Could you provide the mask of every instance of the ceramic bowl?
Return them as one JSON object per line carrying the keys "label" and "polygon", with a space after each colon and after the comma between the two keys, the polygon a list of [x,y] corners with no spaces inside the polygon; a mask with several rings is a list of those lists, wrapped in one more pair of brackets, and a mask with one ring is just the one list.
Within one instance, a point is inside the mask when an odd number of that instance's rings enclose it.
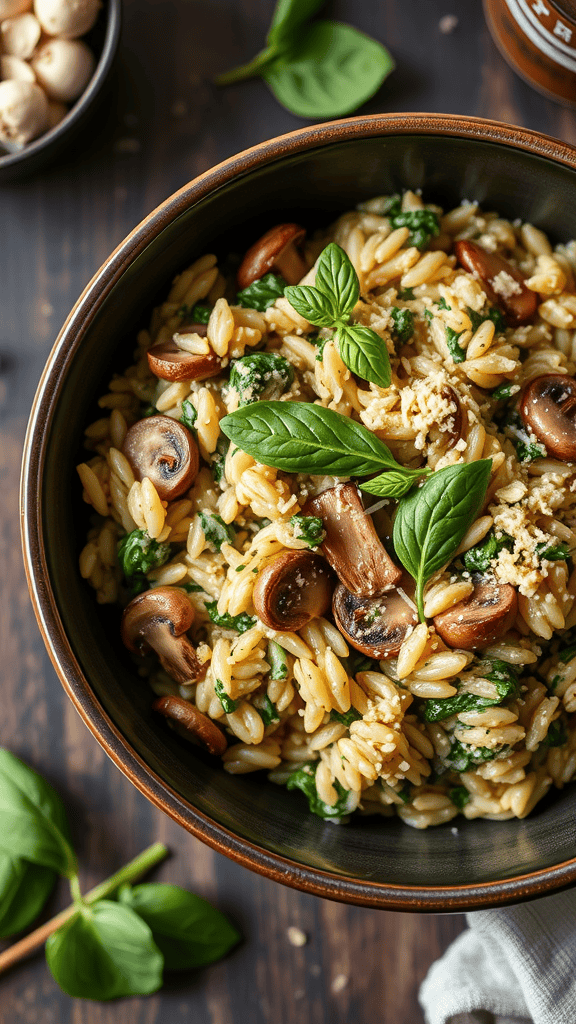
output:
{"label": "ceramic bowl", "polygon": [[108,81],[119,45],[121,24],[122,0],[105,0],[95,25],[83,39],[90,47],[96,59],[95,70],[86,88],[81,95],[71,106],[65,117],[54,127],[16,152],[8,152],[0,142],[0,182],[18,181],[54,160],[58,154],[62,153],[74,138],[96,106]]}
{"label": "ceramic bowl", "polygon": [[324,225],[362,199],[407,188],[424,190],[426,198],[447,208],[469,198],[508,217],[528,219],[562,242],[576,236],[576,148],[529,131],[483,120],[424,114],[391,115],[356,118],[303,129],[245,151],[201,175],[153,211],[112,254],[85,290],[60,333],[41,381],[31,416],[24,457],[22,500],[24,551],[30,590],[44,639],[64,687],[89,728],[119,768],[152,801],[213,848],[268,877],[311,893],[349,902],[397,910],[444,911],[493,906],[549,893],[576,881],[576,791],[572,786],[554,794],[527,819],[501,822],[457,819],[448,825],[417,832],[396,819],[358,818],[339,828],[308,813],[302,795],[268,783],[264,774],[231,776],[218,763],[176,735],[151,712],[151,693],[138,677],[119,639],[119,609],[98,606],[77,568],[88,517],[73,466],[82,459],[83,427],[99,415],[95,402],[113,372],[129,364],[135,332],[146,323],[152,305],[162,300],[174,275],[204,251],[242,250],[277,220],[296,220],[310,227]]}

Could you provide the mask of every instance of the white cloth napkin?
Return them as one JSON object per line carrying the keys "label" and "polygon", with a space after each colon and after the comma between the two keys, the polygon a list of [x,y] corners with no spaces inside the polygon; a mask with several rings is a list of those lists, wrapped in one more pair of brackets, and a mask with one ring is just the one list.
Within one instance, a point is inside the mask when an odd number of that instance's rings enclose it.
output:
{"label": "white cloth napkin", "polygon": [[432,965],[420,989],[420,998],[427,1024],[576,1024],[576,890],[509,908],[474,912],[467,915],[469,929],[457,938],[441,959]]}

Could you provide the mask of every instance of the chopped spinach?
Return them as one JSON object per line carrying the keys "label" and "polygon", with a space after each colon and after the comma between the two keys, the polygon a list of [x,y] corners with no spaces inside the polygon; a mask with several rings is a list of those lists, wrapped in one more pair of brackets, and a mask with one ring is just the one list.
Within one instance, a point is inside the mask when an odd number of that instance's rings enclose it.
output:
{"label": "chopped spinach", "polygon": [[475,332],[483,322],[490,321],[494,324],[496,332],[503,333],[506,328],[506,322],[503,314],[497,307],[492,307],[485,313],[479,313],[467,306],[467,312],[471,322],[473,332]]}
{"label": "chopped spinach", "polygon": [[473,747],[456,740],[451,745],[449,753],[442,759],[445,767],[460,773],[466,772],[480,764],[495,758],[498,751],[487,747]]}
{"label": "chopped spinach", "polygon": [[409,287],[400,290],[396,293],[398,298],[405,301],[414,299],[414,292],[413,288]]}
{"label": "chopped spinach", "polygon": [[311,548],[317,548],[322,542],[325,536],[325,532],[322,519],[314,516],[306,516],[297,514],[291,517],[290,522],[293,528],[295,538],[305,541]]}
{"label": "chopped spinach", "polygon": [[254,309],[263,312],[279,298],[284,295],[287,283],[282,276],[268,273],[238,293],[236,299],[237,304],[243,307]]}
{"label": "chopped spinach", "polygon": [[565,542],[560,542],[555,545],[549,545],[545,542],[537,544],[535,550],[541,560],[545,559],[550,561],[563,560],[568,559],[570,552],[569,545]]}
{"label": "chopped spinach", "polygon": [[539,458],[546,457],[547,454],[545,446],[541,443],[532,441],[518,412],[513,409],[508,409],[505,414],[500,420],[500,427],[504,433],[515,445],[518,458],[521,463],[530,462]]}
{"label": "chopped spinach", "polygon": [[146,574],[151,570],[162,566],[170,557],[170,545],[166,543],[160,544],[149,536],[147,531],[136,529],[122,538],[118,546],[118,556],[121,568],[131,591],[133,597],[147,588]]}
{"label": "chopped spinach", "polygon": [[222,628],[227,629],[235,630],[240,633],[244,633],[256,624],[256,618],[244,613],[234,616],[227,613],[219,614],[217,610],[217,601],[212,601],[205,604],[206,610],[212,622]]}
{"label": "chopped spinach", "polygon": [[466,350],[462,349],[458,341],[459,338],[463,332],[457,332],[448,326],[446,324],[445,331],[446,344],[455,364],[466,360]]}
{"label": "chopped spinach", "polygon": [[361,720],[362,716],[353,706],[346,712],[340,712],[334,709],[330,713],[330,720],[338,722],[349,728],[353,721]]}
{"label": "chopped spinach", "polygon": [[208,324],[212,310],[209,305],[202,303],[196,303],[193,307],[183,304],[177,311],[177,315],[191,323],[198,324]]}
{"label": "chopped spinach", "polygon": [[546,736],[542,742],[545,747],[561,747],[566,744],[568,737],[566,723],[565,719],[561,717],[551,723]]}
{"label": "chopped spinach", "polygon": [[287,678],[288,672],[288,664],[286,652],[276,641],[270,640],[268,644],[267,656],[270,664],[270,678],[277,680],[282,680]]}
{"label": "chopped spinach", "polygon": [[199,584],[193,583],[184,583],[178,585],[188,593],[203,592],[203,588]]}
{"label": "chopped spinach", "polygon": [[319,334],[314,336],[309,336],[308,340],[316,346],[318,350],[316,357],[316,361],[323,362],[323,354],[324,348],[326,344],[329,339],[322,337]]}
{"label": "chopped spinach", "polygon": [[576,643],[566,648],[558,655],[559,659],[562,663],[566,663],[572,659],[576,654]]}
{"label": "chopped spinach", "polygon": [[262,719],[264,724],[266,727],[272,723],[280,720],[276,707],[267,694],[256,697],[254,700],[254,707]]}
{"label": "chopped spinach", "polygon": [[540,458],[546,457],[547,453],[544,445],[537,443],[526,443],[519,439],[516,443],[517,454],[520,462],[523,463],[530,462]]}
{"label": "chopped spinach", "polygon": [[152,402],[143,407],[141,414],[141,418],[147,418],[151,416],[156,415],[157,411],[155,406]]}
{"label": "chopped spinach", "polygon": [[234,388],[238,394],[240,407],[262,400],[277,400],[292,384],[294,377],[294,370],[288,361],[276,353],[264,352],[255,352],[233,361],[230,376],[230,387]]}
{"label": "chopped spinach", "polygon": [[354,678],[359,672],[374,671],[380,671],[379,662],[367,656],[356,650],[352,650],[348,656],[342,660],[348,674]]}
{"label": "chopped spinach", "polygon": [[406,343],[412,336],[414,332],[414,315],[409,309],[393,306],[390,311],[394,324],[392,331],[393,336],[402,343]]}
{"label": "chopped spinach", "polygon": [[179,421],[190,430],[195,436],[196,432],[197,410],[189,399],[185,399],[182,403],[182,414]]}
{"label": "chopped spinach", "polygon": [[491,561],[496,558],[499,552],[504,549],[511,551],[514,544],[513,538],[504,533],[500,538],[495,536],[494,531],[490,531],[484,540],[474,547],[470,549],[464,554],[463,559],[464,564],[467,570],[471,572],[484,572],[490,568]]}
{"label": "chopped spinach", "polygon": [[445,299],[442,295],[438,303],[438,308],[442,310],[451,310],[452,307],[447,304]]}
{"label": "chopped spinach", "polygon": [[214,513],[208,513],[200,511],[198,514],[200,519],[201,525],[207,541],[214,546],[217,551],[220,551],[223,543],[233,544],[235,537],[235,532],[232,526],[225,523],[219,515]]}
{"label": "chopped spinach", "polygon": [[336,779],[333,784],[338,794],[338,798],[336,804],[332,806],[325,803],[320,799],[316,787],[315,776],[318,762],[309,762],[290,774],[287,780],[286,785],[288,790],[299,789],[306,796],[311,812],[325,819],[343,817],[351,812],[351,799],[355,795],[344,789]]}
{"label": "chopped spinach", "polygon": [[391,226],[395,229],[399,227],[408,227],[411,233],[407,240],[407,244],[423,250],[433,236],[439,235],[440,227],[437,215],[431,210],[426,208],[417,210],[401,211],[401,201],[397,200],[391,207],[389,215]]}
{"label": "chopped spinach", "polygon": [[456,786],[448,791],[448,796],[452,803],[461,810],[470,800],[470,794],[465,786]]}
{"label": "chopped spinach", "polygon": [[427,308],[425,308],[424,311],[423,315],[426,320],[430,323],[431,323],[434,318],[434,314]]}
{"label": "chopped spinach", "polygon": [[217,679],[214,686],[215,691],[226,714],[234,713],[237,710],[239,702],[231,698],[226,692],[223,684],[221,680]]}
{"label": "chopped spinach", "polygon": [[513,385],[509,381],[500,385],[491,392],[492,399],[500,400],[507,399],[511,397],[512,392],[511,390]]}
{"label": "chopped spinach", "polygon": [[517,671],[509,664],[498,659],[488,659],[480,663],[485,678],[494,684],[501,700],[511,697],[517,697],[519,683]]}
{"label": "chopped spinach", "polygon": [[[422,715],[425,721],[431,722],[440,721],[453,715],[465,712],[480,712],[489,707],[499,704],[503,700],[517,696],[518,690],[518,677],[511,665],[497,659],[488,659],[479,663],[485,678],[495,686],[498,696],[494,698],[482,697],[469,693],[458,693],[451,697],[436,699],[429,699],[424,701]],[[460,685],[457,679],[456,686]]]}
{"label": "chopped spinach", "polygon": [[400,789],[394,790],[404,803],[410,803],[412,798],[412,787],[410,783],[406,782]]}
{"label": "chopped spinach", "polygon": [[217,442],[216,449],[212,457],[213,461],[211,466],[213,477],[216,483],[220,484],[223,478],[225,465],[225,461],[230,445],[230,439],[221,433]]}

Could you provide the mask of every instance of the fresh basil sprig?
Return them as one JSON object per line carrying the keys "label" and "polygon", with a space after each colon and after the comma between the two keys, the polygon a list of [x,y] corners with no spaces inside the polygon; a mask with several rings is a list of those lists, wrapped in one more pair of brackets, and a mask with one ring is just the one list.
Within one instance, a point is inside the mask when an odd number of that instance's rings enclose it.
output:
{"label": "fresh basil sprig", "polygon": [[394,522],[393,541],[395,552],[404,566],[416,581],[416,598],[421,621],[425,621],[423,606],[424,584],[453,557],[464,535],[476,516],[483,502],[490,476],[492,464],[491,460],[480,460],[469,464],[459,464],[447,467],[436,472],[412,495],[407,497],[401,502]]}
{"label": "fresh basil sprig", "polygon": [[221,86],[258,76],[265,80],[280,103],[295,114],[312,119],[336,117],[353,111],[374,94],[394,67],[394,61],[383,45],[348,25],[326,19],[308,24],[326,0],[279,0],[274,12],[265,48],[251,61],[217,78],[215,83]]}
{"label": "fresh basil sprig", "polygon": [[285,291],[285,296],[296,311],[307,320],[317,326],[334,329],[334,337],[340,355],[346,366],[363,379],[374,383],[383,388],[389,387],[391,380],[390,360],[385,343],[378,334],[369,328],[350,322],[352,312],[359,299],[360,289],[358,277],[351,261],[343,249],[335,243],[330,243],[323,251],[318,261],[314,286],[288,286]]}
{"label": "fresh basil sprig", "polygon": [[[72,997],[106,1000],[124,996],[149,994],[162,986],[162,969],[181,969],[202,966],[222,957],[241,938],[223,915],[200,898],[175,886],[143,884],[133,889],[128,885],[166,857],[168,850],[161,844],[155,844],[86,896],[81,895],[75,854],[71,846],[64,805],[50,785],[30,768],[7,751],[0,749],[0,928],[3,937],[25,928],[41,909],[52,888],[57,872],[68,877],[74,903],[64,913],[67,918],[62,925],[60,915],[51,922],[52,932],[46,944],[47,963],[58,985]],[[46,933],[43,925],[40,939],[35,933],[27,938],[22,955],[42,944]],[[109,898],[119,891],[120,903]]]}

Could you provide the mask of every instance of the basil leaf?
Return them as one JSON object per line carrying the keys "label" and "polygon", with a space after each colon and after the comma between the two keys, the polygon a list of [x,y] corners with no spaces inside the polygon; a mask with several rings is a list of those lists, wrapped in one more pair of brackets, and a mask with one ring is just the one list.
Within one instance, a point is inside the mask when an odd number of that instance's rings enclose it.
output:
{"label": "basil leaf", "polygon": [[214,686],[215,692],[219,699],[223,709],[226,714],[234,713],[238,707],[238,702],[230,697],[225,691],[223,683],[220,679],[216,679]]}
{"label": "basil leaf", "polygon": [[472,796],[464,786],[458,786],[448,790],[448,796],[452,803],[461,810],[468,803]]}
{"label": "basil leaf", "polygon": [[256,618],[244,613],[234,616],[227,613],[219,614],[217,611],[217,601],[205,602],[206,610],[212,622],[222,628],[235,630],[241,633],[245,632],[251,628],[256,624]]}
{"label": "basil leaf", "polygon": [[325,0],[279,0],[274,11],[270,28],[267,38],[268,45],[280,44],[298,28],[313,17],[316,12],[325,4]]}
{"label": "basil leaf", "polygon": [[340,356],[347,367],[363,379],[371,382],[382,388],[389,388],[391,381],[391,370],[388,352],[384,341],[372,329],[356,324],[338,326],[335,333],[335,338]]}
{"label": "basil leaf", "polygon": [[394,67],[394,62],[390,54],[381,44],[348,25],[327,21],[318,21],[306,27],[298,29],[283,37],[283,51],[272,61],[264,64],[261,74],[281,104],[301,117],[320,119],[340,116],[354,110],[374,94]]}
{"label": "basil leaf", "polygon": [[461,347],[458,341],[459,337],[464,332],[457,332],[448,326],[446,326],[445,331],[446,343],[449,351],[454,363],[460,363],[466,360],[466,350]]}
{"label": "basil leaf", "polygon": [[337,310],[331,303],[330,299],[313,286],[304,285],[288,286],[285,291],[285,296],[294,309],[309,322],[321,327],[332,327],[337,316]]}
{"label": "basil leaf", "polygon": [[68,828],[64,807],[59,797],[49,784],[34,771],[5,749],[0,749],[0,847],[10,855],[50,868],[67,877],[72,877],[77,871],[76,857],[70,844]]}
{"label": "basil leaf", "polygon": [[46,957],[49,968],[56,982],[71,997],[99,1000],[108,1000],[131,995],[146,995],[158,990],[162,984],[163,956],[153,940],[151,930],[144,920],[128,907],[109,900],[101,900],[91,908],[85,907],[48,938],[46,945]]}
{"label": "basil leaf", "polygon": [[315,776],[318,762],[309,762],[290,774],[286,782],[286,786],[288,790],[298,789],[306,796],[311,812],[325,819],[341,817],[351,813],[351,799],[354,798],[354,794],[344,789],[336,779],[333,784],[338,794],[336,805],[328,805],[321,800],[316,787]]}
{"label": "basil leaf", "polygon": [[268,644],[267,657],[270,664],[270,678],[279,680],[286,679],[288,674],[288,665],[286,651],[275,641],[270,640]]}
{"label": "basil leaf", "polygon": [[235,444],[263,464],[291,473],[303,472],[315,475],[363,476],[387,466],[396,469],[400,469],[386,445],[366,428],[348,417],[315,404],[292,402],[260,402],[242,408],[220,420],[221,431]]}
{"label": "basil leaf", "polygon": [[184,970],[202,967],[222,958],[234,946],[240,941],[241,936],[224,915],[200,897],[177,886],[168,884],[153,883],[134,886],[124,885],[118,895],[123,907],[132,909],[151,931],[154,941],[164,958],[164,967],[169,970]]}
{"label": "basil leaf", "polygon": [[242,307],[255,309],[263,312],[279,298],[284,295],[287,283],[282,276],[269,273],[255,281],[237,294],[236,303]]}
{"label": "basil leaf", "polygon": [[348,317],[352,312],[359,299],[360,293],[359,280],[351,260],[343,249],[335,243],[330,243],[323,251],[318,261],[314,287],[326,297],[335,313],[335,319]]}
{"label": "basil leaf", "polygon": [[182,402],[182,414],[179,421],[190,430],[195,437],[196,432],[197,410],[189,399],[187,399]]}
{"label": "basil leaf", "polygon": [[451,560],[464,535],[476,516],[482,504],[489,481],[492,465],[491,460],[481,460],[473,463],[450,466],[433,473],[421,488],[401,502],[394,522],[393,541],[395,550],[403,565],[417,582],[416,595],[420,618],[424,622],[423,603],[423,587],[432,575]]}
{"label": "basil leaf", "polygon": [[322,542],[325,536],[322,518],[297,514],[290,518],[290,523],[293,528],[295,538],[305,541],[313,549],[317,548]]}
{"label": "basil leaf", "polygon": [[225,524],[221,517],[217,514],[200,511],[198,514],[206,540],[215,547],[216,551],[220,551],[223,543],[233,544],[235,537],[235,533],[234,528],[230,525]]}
{"label": "basil leaf", "polygon": [[285,358],[275,353],[267,352],[255,352],[235,360],[232,365],[229,382],[231,388],[234,388],[238,395],[240,407],[262,399],[271,400],[278,399],[291,385],[294,379],[294,370]]}
{"label": "basil leaf", "polygon": [[418,471],[398,470],[389,470],[370,480],[359,484],[362,490],[372,494],[384,497],[389,497],[397,500],[407,494],[414,485],[418,476],[425,474],[429,470],[423,469]]}
{"label": "basil leaf", "polygon": [[0,850],[0,938],[5,938],[18,932],[29,926],[39,914],[53,889],[57,877],[56,872],[49,868],[34,864],[13,856],[4,850]]}

